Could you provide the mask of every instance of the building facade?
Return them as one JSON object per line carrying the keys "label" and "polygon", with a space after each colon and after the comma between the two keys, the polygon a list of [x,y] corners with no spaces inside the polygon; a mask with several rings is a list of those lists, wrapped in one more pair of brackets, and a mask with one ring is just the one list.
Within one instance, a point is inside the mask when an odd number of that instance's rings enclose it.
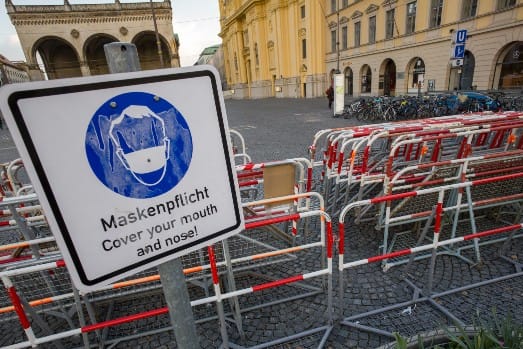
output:
{"label": "building facade", "polygon": [[[339,68],[344,75],[345,93],[349,95],[399,95],[441,90],[472,89],[481,90],[523,88],[523,0],[327,0],[328,43],[326,53],[326,71],[331,75]],[[462,47],[456,35],[466,32],[466,37]]]}
{"label": "building facade", "polygon": [[[142,70],[162,68],[161,61],[164,67],[180,67],[178,49],[179,43],[173,31],[171,1],[167,0],[160,2],[122,3],[118,0],[107,4],[72,4],[65,0],[63,5],[14,5],[11,0],[4,0],[7,12],[17,32],[25,56],[30,69],[30,74],[40,74],[37,57],[39,56],[49,79],[104,74],[108,71],[103,45],[112,42],[124,42],[136,44]],[[158,36],[156,36],[155,23],[157,28]]]}
{"label": "building facade", "polygon": [[325,42],[326,34],[324,0],[220,0],[221,32],[227,85],[233,92],[233,98],[298,97],[308,97],[323,96],[326,88],[325,53]]}
{"label": "building facade", "polygon": [[214,66],[218,71],[220,76],[221,82],[222,90],[229,90],[226,82],[227,82],[225,74],[224,59],[223,50],[221,44],[215,45],[207,47],[202,51],[197,61],[194,65],[202,65],[206,64]]}

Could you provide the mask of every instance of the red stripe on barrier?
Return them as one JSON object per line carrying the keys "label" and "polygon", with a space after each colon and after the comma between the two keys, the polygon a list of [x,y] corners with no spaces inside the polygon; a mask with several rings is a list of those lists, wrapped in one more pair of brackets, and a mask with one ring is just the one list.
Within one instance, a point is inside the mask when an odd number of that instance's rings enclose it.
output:
{"label": "red stripe on barrier", "polygon": [[333,243],[332,228],[332,224],[329,220],[327,223],[326,221],[326,226],[327,234],[326,238],[327,242],[327,258],[332,258],[333,252]]}
{"label": "red stripe on barrier", "polygon": [[362,168],[361,170],[364,174],[367,170],[367,164],[369,155],[370,147],[368,146],[366,146],[364,150],[362,162]]}
{"label": "red stripe on barrier", "polygon": [[442,217],[443,207],[442,203],[438,202],[436,208],[435,224],[434,228],[434,232],[435,234],[439,234],[441,227],[441,219]]}
{"label": "red stripe on barrier", "polygon": [[57,267],[65,267],[66,265],[65,266],[65,261],[63,260],[59,260],[55,262]]}
{"label": "red stripe on barrier", "polygon": [[208,250],[209,260],[211,268],[212,277],[213,281],[213,284],[216,285],[219,283],[218,271],[217,270],[215,255],[214,250],[212,246],[208,246]]}
{"label": "red stripe on barrier", "polygon": [[521,173],[518,173],[506,175],[495,177],[481,179],[472,181],[472,185],[481,185],[499,181],[514,179],[516,178],[523,177],[523,172],[519,172]]}
{"label": "red stripe on barrier", "polygon": [[341,172],[343,162],[344,154],[345,153],[341,152],[340,151],[338,160],[338,164],[337,171],[339,175]]}
{"label": "red stripe on barrier", "polygon": [[263,171],[251,171],[253,172],[248,172],[238,173],[237,176],[238,179],[250,177],[261,176],[263,176]]}
{"label": "red stripe on barrier", "polygon": [[267,283],[253,286],[252,288],[254,292],[279,286],[280,286],[294,282],[304,280],[303,275],[298,275],[296,276],[295,276]]}
{"label": "red stripe on barrier", "polygon": [[239,185],[241,187],[249,186],[254,185],[256,185],[260,183],[260,181],[258,180],[249,180],[251,181],[240,182]]}
{"label": "red stripe on barrier", "polygon": [[518,225],[514,225],[493,229],[482,232],[479,233],[466,235],[463,237],[464,241],[471,240],[476,238],[480,238],[505,232],[522,228],[522,224],[516,224]]}
{"label": "red stripe on barrier", "polygon": [[372,257],[368,258],[368,263],[371,263],[381,261],[385,259],[393,258],[397,257],[412,254],[411,249],[404,249],[406,250],[402,250],[386,254]]}
{"label": "red stripe on barrier", "polygon": [[252,229],[273,224],[275,224],[292,220],[300,219],[301,218],[299,214],[291,214],[291,215],[273,218],[260,221],[258,221],[250,223],[246,223],[245,226],[246,229]]}
{"label": "red stripe on barrier", "polygon": [[382,202],[387,201],[395,200],[404,198],[417,196],[417,192],[416,191],[413,191],[409,192],[395,194],[387,195],[370,199],[370,203],[374,204]]}
{"label": "red stripe on barrier", "polygon": [[313,172],[313,168],[311,167],[309,167],[307,171],[308,178],[307,179],[307,192],[310,192],[312,188],[312,182]]}
{"label": "red stripe on barrier", "polygon": [[441,146],[441,138],[438,138],[435,146],[434,147],[431,159],[432,162],[434,162],[438,161],[439,157],[439,154]]}
{"label": "red stripe on barrier", "polygon": [[81,333],[86,333],[101,329],[126,323],[146,318],[161,315],[168,313],[168,307],[164,307],[159,309],[158,309],[128,316],[106,321],[91,325],[88,325],[81,328]]}
{"label": "red stripe on barrier", "polygon": [[342,255],[344,254],[344,223],[340,222],[338,225],[338,232],[339,240],[338,244],[339,254]]}
{"label": "red stripe on barrier", "polygon": [[30,323],[25,313],[21,304],[20,299],[14,287],[9,287],[8,289],[8,293],[12,303],[19,318],[21,325],[24,330],[28,329],[30,327]]}
{"label": "red stripe on barrier", "polygon": [[7,226],[11,225],[10,224],[10,221],[8,220],[4,221],[1,221],[0,223],[0,227]]}

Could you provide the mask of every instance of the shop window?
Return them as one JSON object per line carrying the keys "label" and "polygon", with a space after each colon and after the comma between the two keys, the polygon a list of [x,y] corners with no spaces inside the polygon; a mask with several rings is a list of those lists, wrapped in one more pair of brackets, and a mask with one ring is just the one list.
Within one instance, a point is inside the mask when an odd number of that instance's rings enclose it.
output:
{"label": "shop window", "polygon": [[510,49],[503,60],[501,64],[501,71],[499,85],[500,88],[519,88],[523,87],[523,42],[518,42]]}
{"label": "shop window", "polygon": [[424,62],[421,58],[417,58],[414,62],[413,70],[412,72],[412,76],[411,87],[414,88],[422,87],[424,83],[425,70],[425,66]]}
{"label": "shop window", "polygon": [[361,93],[370,93],[371,91],[372,73],[370,67],[366,64],[363,68],[361,78]]}

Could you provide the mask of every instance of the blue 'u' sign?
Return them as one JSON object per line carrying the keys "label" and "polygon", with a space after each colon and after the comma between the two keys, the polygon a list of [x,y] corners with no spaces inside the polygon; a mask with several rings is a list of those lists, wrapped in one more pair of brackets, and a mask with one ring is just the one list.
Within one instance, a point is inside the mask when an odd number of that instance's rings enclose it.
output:
{"label": "blue 'u' sign", "polygon": [[463,30],[458,30],[456,34],[456,38],[455,43],[458,44],[463,44],[466,42],[467,36],[467,30],[465,29],[461,29]]}

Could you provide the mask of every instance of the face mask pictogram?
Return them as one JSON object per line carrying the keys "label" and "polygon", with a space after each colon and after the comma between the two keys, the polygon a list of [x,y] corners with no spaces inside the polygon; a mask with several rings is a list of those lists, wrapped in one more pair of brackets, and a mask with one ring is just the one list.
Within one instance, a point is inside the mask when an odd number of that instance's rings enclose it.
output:
{"label": "face mask pictogram", "polygon": [[[165,176],[167,167],[167,162],[169,158],[170,140],[166,136],[164,120],[146,106],[134,105],[130,105],[122,111],[120,115],[112,121],[109,130],[110,137],[116,149],[116,155],[123,165],[139,183],[148,186],[153,186],[159,184]],[[117,127],[125,121],[125,118],[130,118],[135,120],[152,121],[160,125],[161,135],[157,145],[140,149],[131,149],[128,145],[123,135],[117,131]],[[157,138],[157,135],[151,134],[151,137]],[[152,133],[157,129],[152,127]]]}

